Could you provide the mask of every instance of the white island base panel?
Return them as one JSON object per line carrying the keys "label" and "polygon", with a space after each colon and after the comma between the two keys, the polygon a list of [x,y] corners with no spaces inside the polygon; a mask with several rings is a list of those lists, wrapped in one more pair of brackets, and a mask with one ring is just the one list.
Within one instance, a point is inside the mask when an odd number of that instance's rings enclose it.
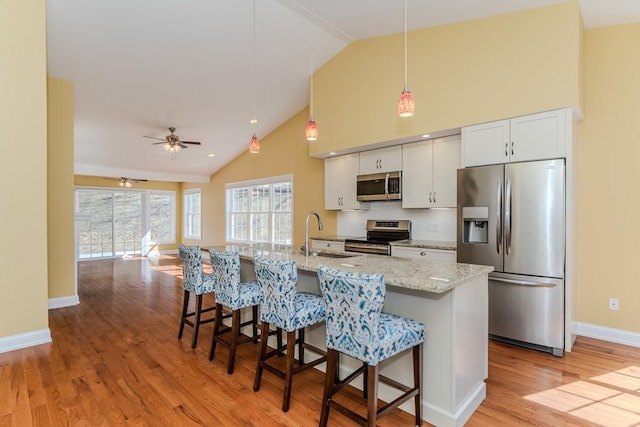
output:
{"label": "white island base panel", "polygon": [[[488,276],[484,273],[446,292],[436,293],[388,286],[383,311],[419,320],[425,324],[426,337],[423,349],[423,398],[422,402],[423,420],[437,426],[448,427],[463,426],[487,395],[485,380],[488,374]],[[412,367],[410,351],[381,362],[381,374],[408,385],[412,384]],[[298,269],[298,290],[320,294],[318,278],[315,273]],[[307,329],[305,340],[318,348],[326,348],[324,323]],[[341,355],[340,364],[341,378],[361,365],[357,360]],[[400,394],[385,384],[379,384],[379,398],[389,403]],[[242,259],[242,280],[254,280],[253,262]],[[400,407],[405,411],[414,415],[414,405],[412,399]],[[362,381],[354,381],[352,385],[362,389]],[[324,372],[325,363],[317,367]],[[270,345],[275,348],[274,337]],[[242,317],[250,315],[248,310]],[[314,356],[309,354],[309,360]]]}

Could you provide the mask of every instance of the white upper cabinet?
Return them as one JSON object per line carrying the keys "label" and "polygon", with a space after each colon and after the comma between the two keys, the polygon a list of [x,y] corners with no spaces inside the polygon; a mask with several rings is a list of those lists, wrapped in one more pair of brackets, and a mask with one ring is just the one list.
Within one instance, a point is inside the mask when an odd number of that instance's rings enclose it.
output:
{"label": "white upper cabinet", "polygon": [[325,159],[325,210],[331,210],[354,209],[364,209],[368,208],[366,203],[361,203],[356,200],[356,178],[359,172],[359,155],[357,153]]}
{"label": "white upper cabinet", "polygon": [[360,152],[360,167],[359,165],[360,174],[370,174],[387,172],[398,171],[402,170],[402,146],[395,146],[385,148]]}
{"label": "white upper cabinet", "polygon": [[461,165],[461,139],[459,134],[458,135],[406,144],[403,145],[402,208],[456,207],[456,198],[457,170]]}
{"label": "white upper cabinet", "polygon": [[566,157],[571,119],[571,109],[561,109],[552,111],[466,127],[462,131],[462,147],[463,165],[467,167],[472,166]]}

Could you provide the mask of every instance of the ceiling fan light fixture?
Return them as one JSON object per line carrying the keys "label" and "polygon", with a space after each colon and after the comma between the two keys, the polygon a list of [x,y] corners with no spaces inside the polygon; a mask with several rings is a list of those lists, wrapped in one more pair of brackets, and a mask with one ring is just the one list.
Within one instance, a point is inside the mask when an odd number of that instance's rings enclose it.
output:
{"label": "ceiling fan light fixture", "polygon": [[179,145],[175,143],[170,143],[168,142],[162,145],[165,151],[172,153],[176,153],[180,151],[181,151],[182,147]]}
{"label": "ceiling fan light fixture", "polygon": [[260,150],[260,143],[255,133],[254,133],[250,141],[249,146],[249,152],[252,154],[258,154]]}

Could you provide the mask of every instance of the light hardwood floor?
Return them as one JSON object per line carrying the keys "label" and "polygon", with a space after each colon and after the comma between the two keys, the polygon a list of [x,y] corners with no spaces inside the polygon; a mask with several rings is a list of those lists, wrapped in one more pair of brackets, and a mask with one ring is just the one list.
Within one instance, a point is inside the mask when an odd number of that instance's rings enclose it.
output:
{"label": "light hardwood floor", "polygon": [[[173,426],[313,426],[318,424],[323,377],[321,372],[312,369],[294,378],[291,408],[286,414],[281,411],[282,381],[268,373],[264,374],[261,390],[255,394],[252,389],[258,347],[251,344],[241,346],[233,375],[226,374],[227,348],[220,346],[212,363],[207,358],[212,332],[211,323],[202,327],[197,349],[190,348],[192,330],[188,327],[182,340],[177,339],[182,293],[180,260],[164,255],[160,260],[133,259],[83,262],[79,264],[79,289],[81,305],[49,311],[53,343],[0,354],[0,426]],[[471,427],[528,425],[543,426],[640,426],[640,349],[579,337],[573,351],[560,359],[544,353],[493,342],[489,345],[489,374],[486,399],[467,424]],[[378,421],[379,426],[411,426],[411,417],[399,410]],[[350,426],[355,424],[333,411],[328,424],[335,426]],[[351,389],[346,402],[360,394]]]}

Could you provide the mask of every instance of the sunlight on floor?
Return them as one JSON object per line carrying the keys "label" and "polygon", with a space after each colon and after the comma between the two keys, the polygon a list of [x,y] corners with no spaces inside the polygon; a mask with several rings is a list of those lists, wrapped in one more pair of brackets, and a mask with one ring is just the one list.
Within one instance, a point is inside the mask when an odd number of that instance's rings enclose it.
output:
{"label": "sunlight on floor", "polygon": [[633,366],[591,378],[587,381],[578,381],[530,395],[524,397],[526,399],[607,427],[629,427],[638,425],[640,421],[640,367]]}

